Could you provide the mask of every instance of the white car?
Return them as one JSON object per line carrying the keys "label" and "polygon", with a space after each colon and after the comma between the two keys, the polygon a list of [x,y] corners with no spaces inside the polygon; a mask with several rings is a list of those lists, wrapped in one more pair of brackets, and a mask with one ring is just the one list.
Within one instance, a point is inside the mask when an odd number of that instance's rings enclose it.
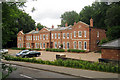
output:
{"label": "white car", "polygon": [[0,49],[0,53],[8,53],[8,49]]}

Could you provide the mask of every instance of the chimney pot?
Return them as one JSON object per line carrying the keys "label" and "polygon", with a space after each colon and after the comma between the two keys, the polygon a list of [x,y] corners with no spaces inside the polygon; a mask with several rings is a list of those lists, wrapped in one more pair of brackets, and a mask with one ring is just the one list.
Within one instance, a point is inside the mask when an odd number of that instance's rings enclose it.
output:
{"label": "chimney pot", "polygon": [[66,21],[65,27],[69,26],[68,25],[68,23]]}
{"label": "chimney pot", "polygon": [[38,28],[36,28],[36,31],[38,31]]}
{"label": "chimney pot", "polygon": [[90,22],[90,26],[93,27],[93,19],[91,17]]}
{"label": "chimney pot", "polygon": [[74,22],[74,26],[76,23],[77,22]]}
{"label": "chimney pot", "polygon": [[53,24],[52,26],[52,30],[54,28]]}

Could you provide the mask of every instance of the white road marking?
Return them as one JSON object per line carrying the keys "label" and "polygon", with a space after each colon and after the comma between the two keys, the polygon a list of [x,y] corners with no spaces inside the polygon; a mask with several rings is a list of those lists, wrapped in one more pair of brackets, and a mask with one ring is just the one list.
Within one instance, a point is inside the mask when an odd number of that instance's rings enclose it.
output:
{"label": "white road marking", "polygon": [[33,79],[32,77],[22,74],[19,75],[26,78],[28,78],[33,80],[37,80],[38,79]]}

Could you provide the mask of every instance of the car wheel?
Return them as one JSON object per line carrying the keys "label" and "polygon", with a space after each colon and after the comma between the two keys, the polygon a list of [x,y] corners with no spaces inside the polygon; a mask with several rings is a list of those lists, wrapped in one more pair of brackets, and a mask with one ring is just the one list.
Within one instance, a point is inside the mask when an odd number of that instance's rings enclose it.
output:
{"label": "car wheel", "polygon": [[39,57],[39,54],[36,54],[36,57]]}

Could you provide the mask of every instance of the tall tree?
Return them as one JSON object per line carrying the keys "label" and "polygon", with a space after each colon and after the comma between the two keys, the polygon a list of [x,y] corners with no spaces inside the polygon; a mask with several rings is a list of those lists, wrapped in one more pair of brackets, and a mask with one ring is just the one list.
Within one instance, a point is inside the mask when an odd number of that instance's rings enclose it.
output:
{"label": "tall tree", "polygon": [[73,25],[75,23],[73,22],[78,22],[78,13],[74,11],[68,11],[70,12],[65,12],[65,13],[61,15],[61,26],[65,26],[65,23],[68,23],[68,25]]}
{"label": "tall tree", "polygon": [[37,23],[37,26],[36,27],[40,30],[44,27],[46,27],[40,24],[42,23]]}
{"label": "tall tree", "polygon": [[19,7],[23,7],[24,5],[24,3],[20,2],[2,2],[2,27],[3,25],[2,30],[2,46],[5,47],[11,47],[16,46],[17,42],[17,36],[18,30],[19,32],[22,28],[24,31],[25,32],[27,32],[33,29],[34,29],[35,25],[35,21],[27,14],[20,9],[19,8]]}

